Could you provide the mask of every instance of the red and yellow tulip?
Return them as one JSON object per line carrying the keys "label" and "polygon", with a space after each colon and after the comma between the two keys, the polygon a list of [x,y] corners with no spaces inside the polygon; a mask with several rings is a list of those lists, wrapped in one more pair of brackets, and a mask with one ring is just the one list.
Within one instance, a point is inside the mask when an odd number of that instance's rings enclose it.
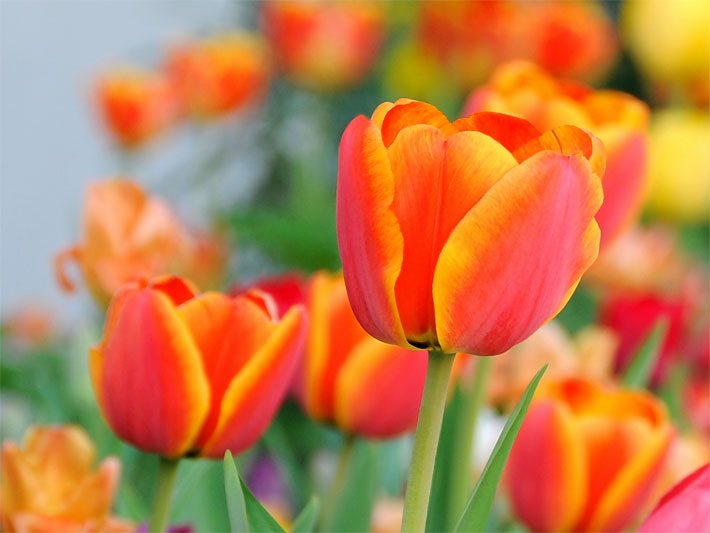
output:
{"label": "red and yellow tulip", "polygon": [[373,1],[318,1],[270,0],[265,3],[263,15],[265,31],[271,43],[277,62],[285,74],[296,83],[309,88],[325,90],[338,90],[358,84],[369,74],[384,38],[385,21],[383,5]]}
{"label": "red and yellow tulip", "polygon": [[563,380],[543,384],[528,412],[508,460],[506,473],[509,498],[515,515],[534,531],[620,531],[632,525],[650,502],[663,471],[664,464],[674,432],[669,422],[664,405],[647,392],[607,388],[590,381],[578,380]]}
{"label": "red and yellow tulip", "polygon": [[230,33],[214,36],[200,41],[186,43],[176,47],[169,54],[167,65],[167,72],[183,102],[184,106],[188,112],[201,119],[209,119],[223,116],[261,99],[266,91],[270,75],[270,62],[265,44],[259,36],[247,34]]}
{"label": "red and yellow tulip", "polygon": [[426,352],[416,352],[383,343],[369,336],[362,328],[355,317],[349,303],[342,275],[320,272],[311,277],[306,298],[310,322],[302,368],[294,388],[306,412],[316,420],[334,424],[345,432],[373,438],[391,437],[415,429],[427,368]]}
{"label": "red and yellow tulip", "polygon": [[464,110],[464,115],[482,111],[491,111],[521,116],[543,131],[567,124],[571,124],[591,132],[602,140],[607,150],[606,170],[602,182],[604,190],[604,202],[596,217],[602,232],[602,248],[611,241],[634,220],[641,207],[647,182],[648,134],[649,111],[644,103],[628,94],[606,90],[597,91],[569,82],[559,81],[533,63],[516,61],[500,66],[494,73],[489,84],[474,91],[470,96]]}
{"label": "red and yellow tulip", "polygon": [[500,354],[527,337],[565,306],[582,274],[597,257],[600,233],[594,217],[602,202],[600,177],[604,172],[604,151],[600,140],[571,125],[541,133],[526,120],[495,113],[479,113],[452,123],[434,107],[421,102],[402,100],[379,105],[371,118],[357,116],[344,131],[340,146],[337,204],[337,230],[346,286],[355,315],[366,330],[377,339],[405,347],[436,348],[451,353]]}
{"label": "red and yellow tulip", "polygon": [[219,293],[209,292],[198,295],[189,283],[179,278],[171,277],[125,284],[115,295],[108,312],[103,341],[91,350],[90,368],[95,390],[106,420],[117,435],[140,449],[172,458],[188,455],[221,458],[227,449],[236,454],[251,446],[266,429],[285,395],[298,363],[306,322],[302,307],[293,308],[279,322],[272,312],[273,303],[263,293],[255,292],[231,298]]}
{"label": "red and yellow tulip", "polygon": [[158,136],[169,128],[179,116],[179,101],[168,79],[159,73],[154,73],[135,68],[122,68],[112,70],[104,74],[98,79],[95,90],[98,109],[107,129],[118,144],[126,148],[135,148]]}
{"label": "red and yellow tulip", "polygon": [[10,441],[3,443],[0,485],[0,523],[3,531],[12,532],[69,531],[85,533],[109,532],[114,533],[134,531],[133,524],[111,516],[111,510],[120,475],[120,464],[116,458],[106,458],[95,470],[93,466],[96,455],[95,447],[85,432],[77,426],[38,426],[28,429],[21,447]]}
{"label": "red and yellow tulip", "polygon": [[214,238],[191,234],[179,221],[164,201],[150,196],[138,185],[128,180],[114,179],[90,185],[84,204],[82,242],[60,252],[55,259],[55,267],[59,284],[68,292],[76,288],[66,271],[67,264],[74,261],[78,264],[86,284],[97,302],[103,306],[107,305],[112,295],[123,283],[140,278],[173,273],[187,274],[204,286],[219,282],[226,260],[222,243]]}

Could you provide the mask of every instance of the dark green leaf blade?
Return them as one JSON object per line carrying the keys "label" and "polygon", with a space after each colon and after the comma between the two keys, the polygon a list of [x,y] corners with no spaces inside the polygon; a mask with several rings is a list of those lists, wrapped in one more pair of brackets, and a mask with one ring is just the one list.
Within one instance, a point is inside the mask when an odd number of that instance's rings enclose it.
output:
{"label": "dark green leaf blade", "polygon": [[244,497],[249,528],[249,531],[253,533],[285,533],[283,528],[279,524],[263,506],[253,495],[245,483],[240,479],[241,483],[241,487]]}
{"label": "dark green leaf blade", "polygon": [[630,361],[624,372],[622,382],[626,387],[639,389],[646,387],[651,374],[659,355],[668,330],[669,324],[667,316],[659,319],[644,340]]}
{"label": "dark green leaf blade", "polygon": [[455,529],[455,532],[484,531],[488,519],[495,495],[505,464],[521,426],[526,413],[540,381],[548,366],[544,365],[537,373],[528,385],[513,411],[509,417],[488,461],[467,503],[463,513]]}
{"label": "dark green leaf blade", "polygon": [[224,458],[224,475],[225,491],[230,524],[230,529],[232,533],[249,533],[250,531],[244,494],[242,490],[242,485],[232,455],[230,451],[226,451]]}
{"label": "dark green leaf blade", "polygon": [[317,497],[313,497],[295,520],[290,530],[290,533],[313,533],[319,515],[320,507],[320,502]]}

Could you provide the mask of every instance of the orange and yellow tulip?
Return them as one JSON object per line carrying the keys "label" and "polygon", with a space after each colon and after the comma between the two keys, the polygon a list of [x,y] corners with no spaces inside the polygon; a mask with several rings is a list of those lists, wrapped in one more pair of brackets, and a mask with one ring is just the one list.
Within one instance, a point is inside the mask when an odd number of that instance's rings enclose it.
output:
{"label": "orange and yellow tulip", "polygon": [[310,322],[303,363],[294,388],[301,403],[308,414],[318,421],[334,424],[344,432],[374,438],[392,437],[415,429],[427,370],[427,357],[424,351],[414,353],[409,350],[383,343],[371,337],[362,329],[351,309],[342,275],[319,272],[312,277],[308,286],[306,299]]}
{"label": "orange and yellow tulip", "polygon": [[384,38],[385,23],[383,6],[373,1],[346,2],[336,1],[315,1],[271,0],[265,3],[263,15],[265,31],[271,43],[277,61],[284,74],[296,83],[309,88],[328,90],[338,90],[358,84],[369,74]]}
{"label": "orange and yellow tulip", "polygon": [[600,140],[573,126],[564,126],[542,134],[524,119],[495,113],[479,113],[452,123],[434,107],[421,102],[403,100],[379,105],[371,119],[356,116],[344,132],[340,146],[337,203],[337,230],[345,280],[353,311],[364,328],[377,339],[405,347],[430,348],[483,355],[500,354],[526,338],[564,307],[584,271],[596,260],[601,232],[594,217],[602,201],[600,176],[604,173],[604,151]]}
{"label": "orange and yellow tulip", "polygon": [[111,510],[120,475],[120,464],[116,458],[106,458],[97,469],[93,469],[96,453],[94,445],[82,429],[75,426],[39,426],[28,429],[21,448],[9,440],[3,444],[0,484],[0,523],[3,531],[13,532],[68,531],[87,533],[107,532],[113,533],[134,531],[132,524],[111,516]]}
{"label": "orange and yellow tulip", "polygon": [[143,450],[172,458],[188,455],[221,458],[227,449],[236,454],[251,446],[266,429],[287,391],[297,365],[305,328],[305,317],[302,307],[295,307],[279,321],[273,316],[273,303],[263,293],[255,292],[231,298],[216,292],[197,294],[189,283],[175,276],[126,284],[115,294],[108,312],[103,340],[91,350],[90,366],[93,383],[102,411],[109,425],[120,438]]}
{"label": "orange and yellow tulip", "polygon": [[173,273],[187,274],[204,286],[210,281],[215,282],[223,272],[226,259],[220,243],[216,240],[191,234],[181,224],[165,202],[160,199],[148,196],[140,186],[128,180],[114,179],[90,185],[84,204],[82,242],[60,252],[55,259],[55,269],[60,286],[67,291],[73,291],[75,286],[66,271],[67,264],[74,261],[78,264],[86,284],[97,302],[103,306],[107,305],[112,295],[123,283],[140,278]]}
{"label": "orange and yellow tulip", "polygon": [[134,68],[122,68],[109,71],[98,79],[95,90],[98,109],[107,129],[119,145],[125,148],[134,148],[140,146],[164,132],[175,122],[179,114],[179,101],[170,83],[163,75]]}
{"label": "orange and yellow tulip", "polygon": [[268,86],[270,74],[270,63],[264,42],[257,35],[231,33],[211,37],[202,41],[186,43],[176,47],[169,54],[166,69],[187,111],[198,118],[205,119],[220,117],[259,101],[263,96]]}
{"label": "orange and yellow tulip", "polygon": [[527,414],[508,460],[506,474],[509,498],[515,515],[533,531],[620,531],[632,525],[648,506],[663,472],[664,464],[674,433],[663,404],[649,393],[603,387],[591,381],[569,379],[543,384]]}
{"label": "orange and yellow tulip", "polygon": [[596,217],[602,232],[602,247],[617,237],[634,219],[641,207],[647,182],[648,134],[649,111],[644,103],[628,94],[607,90],[596,91],[570,82],[559,81],[532,63],[517,61],[500,66],[494,73],[489,84],[474,91],[470,96],[464,110],[464,115],[482,111],[491,111],[521,116],[543,131],[567,124],[571,124],[591,132],[602,140],[607,150],[606,172],[603,177],[604,202]]}

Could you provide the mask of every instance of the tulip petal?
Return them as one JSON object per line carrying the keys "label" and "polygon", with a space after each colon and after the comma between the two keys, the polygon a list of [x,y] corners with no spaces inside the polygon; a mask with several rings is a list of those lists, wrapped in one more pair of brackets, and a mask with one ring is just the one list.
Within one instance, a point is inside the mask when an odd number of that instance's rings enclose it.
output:
{"label": "tulip petal", "polygon": [[504,114],[492,112],[480,112],[465,118],[457,120],[452,124],[452,128],[458,131],[478,131],[494,139],[502,145],[513,154],[520,147],[538,138],[541,134],[534,126],[524,119]]}
{"label": "tulip petal", "polygon": [[335,417],[338,427],[348,432],[372,438],[388,438],[415,429],[427,371],[427,354],[424,350],[416,352],[399,347],[385,344],[371,338],[362,341],[353,351],[337,377]]}
{"label": "tulip petal", "polygon": [[533,531],[569,531],[573,529],[583,509],[587,491],[587,476],[584,449],[572,416],[567,409],[550,401],[543,400],[535,403],[527,415],[508,459],[506,467],[506,480],[510,499],[515,512]]}
{"label": "tulip petal", "polygon": [[436,340],[432,291],[434,268],[442,247],[457,224],[501,176],[518,164],[506,149],[490,137],[478,132],[460,132],[446,139],[438,129],[423,124],[403,129],[388,150],[395,182],[395,195],[392,207],[398,219],[404,241],[404,252],[401,272],[394,288],[400,317],[410,343],[435,344]]}
{"label": "tulip petal", "polygon": [[287,391],[297,365],[305,334],[306,324],[305,314],[301,306],[295,306],[290,309],[262,346],[251,358],[229,385],[223,397],[218,420],[214,431],[200,452],[201,456],[216,458],[221,458],[227,449],[236,455],[256,442],[267,428],[281,403]]}
{"label": "tulip petal", "polygon": [[395,281],[399,274],[403,255],[403,241],[398,222],[390,208],[394,195],[394,181],[386,149],[382,143],[380,130],[363,116],[354,119],[345,130],[340,146],[337,198],[337,233],[347,291],[354,313],[364,328],[373,336],[383,341],[407,346],[396,306],[394,291]]}
{"label": "tulip petal", "polygon": [[158,291],[145,289],[133,291],[125,296],[121,309],[103,345],[92,354],[92,368],[102,368],[99,372],[93,371],[95,388],[99,393],[104,413],[114,431],[122,438],[142,449],[171,457],[177,457],[188,451],[208,412],[210,394],[198,349],[168,296]]}
{"label": "tulip petal", "polygon": [[501,353],[526,338],[557,312],[569,292],[598,254],[599,230],[593,218],[602,201],[601,183],[581,156],[567,156],[545,151],[528,159],[502,177],[459,223],[442,249],[434,274],[433,293],[439,343],[445,351],[489,355]]}
{"label": "tulip petal", "polygon": [[405,128],[416,125],[429,125],[441,130],[446,130],[450,123],[447,117],[435,107],[423,102],[414,101],[397,105],[396,103],[386,114],[383,120],[381,129],[382,133],[382,141],[387,148],[393,143],[400,132]]}

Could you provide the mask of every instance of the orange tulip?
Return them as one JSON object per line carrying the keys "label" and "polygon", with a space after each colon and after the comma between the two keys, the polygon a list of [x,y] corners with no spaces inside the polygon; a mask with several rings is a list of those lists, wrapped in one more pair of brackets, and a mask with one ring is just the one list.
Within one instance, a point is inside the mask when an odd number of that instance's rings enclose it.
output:
{"label": "orange tulip", "polygon": [[641,207],[646,186],[648,141],[647,134],[649,111],[644,103],[627,94],[608,90],[596,91],[571,83],[557,80],[536,65],[525,62],[511,62],[500,67],[493,75],[490,84],[471,93],[464,111],[464,115],[482,111],[492,111],[511,114],[525,118],[542,131],[569,123],[591,132],[602,140],[607,150],[606,172],[603,177],[604,202],[596,217],[602,232],[602,248],[619,235],[634,219]]}
{"label": "orange tulip", "polygon": [[302,404],[307,413],[316,420],[337,425],[344,432],[375,438],[391,437],[415,429],[427,368],[426,352],[413,353],[409,350],[385,344],[369,336],[356,320],[349,303],[342,275],[321,272],[312,276],[306,298],[310,321],[304,361],[295,388]]}
{"label": "orange tulip", "polygon": [[165,132],[176,120],[179,110],[179,105],[175,92],[166,78],[160,74],[149,72],[134,68],[125,68],[110,71],[101,76],[97,82],[96,92],[97,104],[103,120],[109,132],[119,144],[125,148],[135,148]]}
{"label": "orange tulip", "polygon": [[533,531],[619,531],[631,526],[648,505],[663,471],[664,463],[674,433],[663,404],[647,392],[604,388],[591,381],[564,380],[544,384],[531,405],[508,460],[506,473],[509,497],[515,514]]}
{"label": "orange tulip", "polygon": [[279,321],[274,318],[273,303],[262,293],[256,292],[232,298],[219,293],[209,292],[197,295],[189,283],[176,276],[126,284],[115,294],[108,312],[103,341],[91,350],[90,367],[95,390],[104,415],[117,435],[140,449],[172,458],[188,455],[221,458],[227,449],[236,454],[251,446],[266,429],[285,395],[297,364],[305,327],[305,319],[302,307],[293,308]]}
{"label": "orange tulip", "polygon": [[311,88],[327,90],[338,90],[358,84],[368,75],[374,63],[383,40],[385,28],[383,6],[373,1],[346,2],[334,1],[322,1],[310,2],[287,0],[270,0],[264,4],[264,19],[265,31],[271,43],[279,65],[286,75],[298,84]]}
{"label": "orange tulip", "polygon": [[58,282],[66,291],[72,291],[76,288],[66,272],[67,264],[72,261],[77,263],[94,298],[103,306],[107,305],[112,295],[123,283],[140,278],[176,272],[189,275],[201,283],[215,281],[223,270],[226,259],[220,244],[216,241],[190,234],[180,223],[167,205],[162,200],[150,197],[135,183],[120,178],[93,184],[89,187],[84,208],[82,242],[59,253],[54,261]]}
{"label": "orange tulip", "polygon": [[600,232],[594,217],[602,201],[600,178],[604,169],[603,147],[597,139],[570,125],[541,134],[526,120],[494,113],[480,113],[451,123],[435,107],[419,102],[402,100],[378,106],[371,119],[359,115],[345,130],[340,147],[337,201],[337,230],[348,295],[358,320],[370,334],[381,340],[406,347],[432,347],[451,353],[500,354],[527,337],[565,306],[582,274],[597,257]]}
{"label": "orange tulip", "polygon": [[75,426],[31,427],[26,434],[21,448],[8,441],[3,444],[0,486],[0,522],[3,531],[12,532],[68,531],[85,533],[134,531],[131,524],[111,516],[111,509],[120,474],[120,464],[116,458],[105,459],[95,471],[92,467],[96,454],[93,443],[81,428]]}
{"label": "orange tulip", "polygon": [[184,44],[173,49],[169,55],[167,67],[168,74],[177,89],[187,110],[192,114],[200,118],[207,119],[223,116],[261,99],[268,86],[270,70],[268,57],[265,46],[261,39],[255,35],[233,33],[215,36],[201,41]]}

